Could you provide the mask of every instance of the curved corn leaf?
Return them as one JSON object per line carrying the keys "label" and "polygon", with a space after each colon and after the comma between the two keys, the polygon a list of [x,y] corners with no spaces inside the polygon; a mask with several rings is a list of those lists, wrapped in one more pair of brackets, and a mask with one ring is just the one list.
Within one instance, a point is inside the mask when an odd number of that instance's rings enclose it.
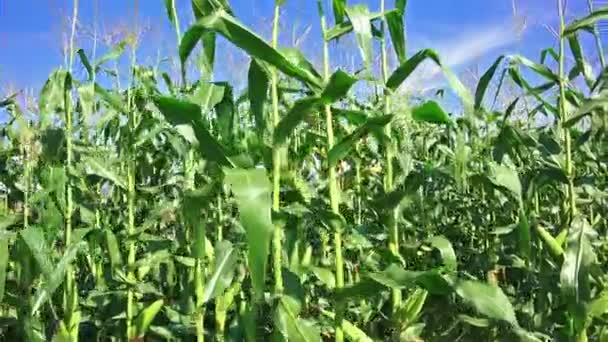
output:
{"label": "curved corn leaf", "polygon": [[412,118],[417,121],[432,123],[443,124],[447,124],[451,123],[451,120],[447,113],[445,113],[438,103],[434,101],[428,101],[423,104],[417,107],[412,110]]}
{"label": "curved corn leaf", "polygon": [[[347,320],[342,320],[342,327],[346,336],[349,341],[356,342],[373,342],[374,340],[372,339],[364,332],[355,325]],[[331,319],[335,319],[335,313],[321,309],[321,313]]]}
{"label": "curved corn leaf", "polygon": [[562,35],[565,37],[575,33],[577,31],[583,29],[587,30],[595,23],[600,20],[607,19],[608,17],[608,7],[604,7],[594,11],[587,16],[576,20],[571,23],[564,28]]}
{"label": "curved corn leaf", "polygon": [[391,40],[393,48],[394,49],[399,63],[403,63],[407,60],[406,51],[406,43],[404,22],[406,1],[404,0],[397,0],[396,7],[397,11],[387,13],[385,17]]}
{"label": "curved corn leaf", "polygon": [[299,312],[296,300],[288,296],[284,296],[280,298],[279,303],[275,311],[274,322],[279,331],[287,340],[291,341],[306,342],[321,341],[320,330],[314,322],[298,317]]}
{"label": "curved corn leaf", "polygon": [[442,257],[443,261],[445,265],[449,270],[454,271],[457,269],[457,261],[455,252],[451,243],[446,237],[442,236],[435,236],[427,240],[431,246],[437,249],[440,253]]}
{"label": "curved corn leaf", "polygon": [[333,10],[334,15],[335,25],[341,24],[344,21],[346,13],[346,0],[332,0]]}
{"label": "curved corn leaf", "polygon": [[452,289],[450,283],[450,281],[437,271],[433,270],[427,271],[414,271],[406,270],[395,264],[392,264],[381,272],[372,273],[367,276],[374,281],[389,288],[396,289],[400,289],[415,286],[419,286],[434,294],[445,294],[450,293]]}
{"label": "curved corn leaf", "polygon": [[285,74],[301,81],[313,87],[320,88],[321,84],[321,80],[311,75],[311,74],[289,62],[286,57],[267,43],[263,39],[240,23],[226,12],[222,10],[218,10],[212,14],[200,19],[188,29],[181,41],[179,51],[182,65],[184,64],[194,48],[197,42],[205,32],[215,32],[223,36],[235,45],[249,54],[252,58],[256,58],[267,63],[276,68]]}
{"label": "curved corn leaf", "polygon": [[370,13],[366,5],[362,4],[346,8],[346,12],[355,33],[357,42],[362,59],[364,61],[365,69],[370,71],[372,56],[372,26],[370,20]]}
{"label": "curved corn leaf", "polygon": [[428,59],[432,61],[441,68],[445,77],[453,91],[456,93],[461,100],[467,114],[472,113],[474,108],[474,102],[472,96],[468,90],[451,70],[442,64],[436,52],[430,49],[425,49],[418,52],[400,65],[389,77],[385,86],[391,90],[394,91],[412,74],[421,63]]}
{"label": "curved corn leaf", "polygon": [[482,105],[483,99],[491,80],[493,77],[497,69],[501,62],[504,58],[504,56],[500,56],[490,67],[482,76],[478,82],[475,94],[475,109],[480,109]]}
{"label": "curved corn leaf", "polygon": [[359,140],[375,130],[379,130],[383,127],[390,123],[393,117],[392,115],[384,115],[384,116],[368,119],[366,123],[359,127],[352,133],[342,139],[342,140],[332,147],[328,154],[328,163],[330,167],[336,166],[337,162],[346,157],[348,153],[356,144]]}
{"label": "curved corn leaf", "polygon": [[248,247],[248,263],[250,270],[255,295],[258,300],[262,298],[263,294],[266,275],[266,266],[270,243],[274,228],[271,219],[271,200],[270,196],[271,188],[270,182],[264,169],[252,169],[248,170],[235,168],[231,169],[224,168],[225,178],[225,182],[230,188],[235,197],[240,214],[240,221],[246,232],[247,243]]}
{"label": "curved corn leaf", "polygon": [[292,107],[276,127],[274,131],[274,143],[279,145],[284,144],[295,128],[310,114],[318,112],[322,105],[322,101],[320,97],[312,96],[314,97],[307,97],[296,101]]}
{"label": "curved corn leaf", "polygon": [[564,261],[562,265],[560,276],[560,283],[563,294],[574,302],[579,303],[587,300],[589,295],[589,269],[592,264],[596,262],[596,256],[593,249],[592,242],[597,234],[590,226],[588,222],[582,217],[576,217],[573,221],[570,228],[567,239],[564,254]]}
{"label": "curved corn leaf", "polygon": [[147,307],[140,312],[134,321],[135,325],[135,336],[139,338],[143,338],[150,326],[152,322],[158,313],[162,308],[164,304],[164,299],[159,299],[152,303]]}
{"label": "curved corn leaf", "polygon": [[515,327],[519,327],[513,307],[508,298],[500,288],[494,285],[489,284],[476,281],[462,281],[456,285],[455,290],[457,294],[470,304],[480,313],[490,318],[504,321]]}
{"label": "curved corn leaf", "polygon": [[248,94],[251,110],[255,120],[255,124],[260,137],[267,127],[266,115],[264,110],[270,83],[270,78],[268,73],[267,73],[256,59],[252,59],[250,63],[248,74]]}
{"label": "curved corn leaf", "polygon": [[332,74],[328,82],[321,95],[321,100],[323,104],[331,104],[341,99],[346,96],[348,92],[351,88],[358,80],[358,79],[341,70],[338,70]]}
{"label": "curved corn leaf", "polygon": [[227,241],[220,241],[216,247],[215,254],[215,264],[213,273],[210,278],[206,280],[203,296],[203,302],[205,303],[223,293],[224,290],[230,286],[234,275],[234,269],[235,269],[238,256],[231,243]]}
{"label": "curved corn leaf", "polygon": [[[53,265],[51,272],[44,274],[44,285],[38,288],[34,297],[31,312],[32,314],[36,314],[40,308],[53,294],[65,279],[66,270],[76,257],[80,249],[85,247],[86,243],[83,241],[71,244],[67,249],[59,262],[55,265]],[[50,257],[48,254],[46,257]]]}
{"label": "curved corn leaf", "polygon": [[159,97],[154,97],[154,103],[168,122],[175,126],[180,125],[190,125],[198,141],[198,149],[202,157],[210,161],[214,161],[223,166],[233,166],[226,156],[222,146],[209,132],[205,127],[201,117],[201,109],[198,105],[185,101],[169,97]]}

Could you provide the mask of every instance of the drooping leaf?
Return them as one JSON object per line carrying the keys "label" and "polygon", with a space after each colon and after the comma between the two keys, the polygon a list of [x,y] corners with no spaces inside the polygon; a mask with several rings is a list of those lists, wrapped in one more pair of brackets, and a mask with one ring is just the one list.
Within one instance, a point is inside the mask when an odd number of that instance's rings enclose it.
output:
{"label": "drooping leaf", "polygon": [[267,127],[265,108],[266,99],[267,99],[270,82],[270,78],[267,72],[262,67],[259,62],[254,59],[252,59],[250,63],[248,74],[248,94],[251,110],[255,120],[256,127],[260,136],[261,136]]}
{"label": "drooping leaf", "polygon": [[522,197],[522,189],[521,185],[517,171],[510,167],[500,164],[494,163],[490,165],[490,179],[494,185],[507,190],[518,200],[521,201]]}
{"label": "drooping leaf", "polygon": [[216,247],[215,256],[215,264],[213,274],[206,280],[203,298],[203,302],[207,302],[221,294],[225,289],[229,287],[232,281],[238,256],[231,243],[227,241],[220,241]]}
{"label": "drooping leaf", "polygon": [[[398,63],[403,63],[407,60],[406,51],[405,26],[404,28],[404,10],[400,10],[401,4],[397,4],[398,11],[387,13],[385,17],[391,39],[392,45],[397,57]],[[397,2],[403,3],[403,8],[405,8],[405,0],[402,0]]]}
{"label": "drooping leaf", "polygon": [[346,157],[348,153],[356,144],[360,140],[374,130],[380,129],[388,124],[392,120],[393,116],[391,115],[386,115],[368,119],[366,123],[359,127],[352,133],[342,139],[342,140],[332,147],[328,154],[328,162],[330,167],[336,165],[338,161]]}
{"label": "drooping leaf", "polygon": [[361,4],[346,8],[346,13],[348,16],[351,24],[355,33],[357,42],[366,70],[370,70],[372,57],[372,28],[370,20],[370,14],[368,6]]}
{"label": "drooping leaf", "polygon": [[359,80],[352,76],[341,70],[338,70],[332,74],[329,80],[327,85],[324,89],[321,95],[321,99],[324,104],[331,104],[337,101],[346,96],[351,87]]}
{"label": "drooping leaf", "polygon": [[566,37],[582,29],[587,29],[597,22],[597,21],[602,20],[608,18],[608,7],[604,7],[594,11],[588,15],[582,18],[575,20],[570,24],[566,26],[564,30],[562,36]]}
{"label": "drooping leaf", "polygon": [[560,275],[560,283],[562,292],[567,298],[571,298],[574,302],[578,303],[587,299],[588,293],[590,266],[597,260],[591,243],[597,234],[590,226],[586,219],[579,217],[575,217],[571,225],[570,230],[568,235],[564,252],[564,260]]}
{"label": "drooping leaf", "polygon": [[201,118],[201,109],[198,105],[185,101],[169,97],[155,97],[154,102],[166,119],[173,125],[190,125],[198,141],[198,150],[204,158],[218,163],[223,166],[233,166],[226,156],[223,146],[208,132]]}
{"label": "drooping leaf", "polygon": [[225,178],[225,182],[230,188],[235,197],[240,215],[239,214],[240,221],[246,232],[248,251],[248,262],[251,273],[252,281],[256,298],[262,298],[265,284],[267,258],[274,228],[271,219],[271,185],[264,169],[230,169],[224,168]]}
{"label": "drooping leaf", "polygon": [[515,327],[519,327],[512,304],[502,290],[497,286],[477,281],[471,281],[467,280],[457,284],[455,289],[456,293],[475,308],[480,313],[492,319],[504,321]]}
{"label": "drooping leaf", "polygon": [[215,32],[221,35],[238,47],[248,53],[251,57],[256,58],[269,64],[287,75],[295,78],[313,87],[319,88],[321,83],[319,79],[302,69],[297,67],[291,63],[278,51],[271,46],[263,39],[240,23],[230,15],[224,11],[217,11],[212,14],[200,19],[186,31],[179,47],[181,63],[184,64],[202,35],[206,32]]}
{"label": "drooping leaf", "polygon": [[274,144],[284,144],[295,128],[310,114],[318,112],[322,103],[321,98],[313,96],[314,97],[307,97],[296,101],[292,107],[276,127],[274,131]]}
{"label": "drooping leaf", "polygon": [[82,241],[81,242],[70,244],[59,262],[53,266],[51,273],[45,273],[44,278],[44,285],[38,288],[34,297],[31,312],[33,314],[37,313],[39,309],[53,294],[65,279],[66,270],[76,257],[79,250],[85,247],[86,243]]}
{"label": "drooping leaf", "polygon": [[389,288],[400,289],[410,287],[415,285],[423,288],[434,294],[446,294],[451,292],[451,287],[448,279],[443,276],[442,274],[435,270],[425,271],[413,271],[407,270],[395,264],[392,264],[383,271],[369,274],[368,277],[376,282]]}
{"label": "drooping leaf", "polygon": [[86,166],[86,173],[90,175],[95,175],[102,178],[110,181],[119,187],[125,190],[127,189],[126,175],[120,173],[120,171],[117,165],[109,164],[107,160],[103,160],[99,158],[90,157],[85,159],[83,164]]}
{"label": "drooping leaf", "polygon": [[306,342],[321,341],[320,331],[314,322],[300,317],[298,315],[299,313],[294,299],[288,296],[283,296],[279,301],[279,303],[275,311],[275,317],[274,321],[275,325],[283,336],[289,341]]}
{"label": "drooping leaf", "polygon": [[152,303],[147,307],[141,311],[135,319],[134,323],[135,327],[135,336],[139,338],[143,338],[153,321],[156,316],[164,305],[164,299],[158,299]]}
{"label": "drooping leaf", "polygon": [[344,21],[346,13],[346,0],[332,0],[335,25],[341,24]]}
{"label": "drooping leaf", "polygon": [[449,270],[455,271],[457,268],[457,261],[455,252],[451,243],[446,237],[439,235],[431,238],[427,240],[431,246],[437,249],[440,253],[442,257],[444,263]]}
{"label": "drooping leaf", "polygon": [[496,60],[490,67],[482,76],[478,82],[475,94],[475,109],[480,109],[486,92],[491,81],[502,60],[504,59],[504,56],[499,56]]}
{"label": "drooping leaf", "polygon": [[452,122],[448,114],[444,112],[440,105],[436,102],[431,100],[432,101],[428,101],[412,110],[412,119],[423,122],[442,124],[448,124]]}
{"label": "drooping leaf", "polygon": [[[363,331],[351,322],[347,320],[342,320],[342,327],[346,336],[349,341],[356,342],[373,342],[373,340]],[[323,315],[328,316],[331,320],[335,319],[335,313],[326,310],[322,310]]]}
{"label": "drooping leaf", "polygon": [[54,71],[46,82],[41,91],[38,102],[38,106],[40,115],[39,128],[44,129],[51,124],[51,114],[57,111],[64,111],[66,107],[65,100],[65,93],[70,91],[71,87],[71,75],[65,70],[58,70]]}

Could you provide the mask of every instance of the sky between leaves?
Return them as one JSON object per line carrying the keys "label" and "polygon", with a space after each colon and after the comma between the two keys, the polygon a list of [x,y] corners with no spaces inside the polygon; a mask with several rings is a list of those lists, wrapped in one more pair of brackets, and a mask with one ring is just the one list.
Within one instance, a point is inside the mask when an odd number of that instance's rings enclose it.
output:
{"label": "sky between leaves", "polygon": [[[498,55],[508,53],[520,53],[536,61],[542,48],[556,46],[556,40],[547,27],[557,28],[556,0],[515,0],[515,8],[512,0],[409,0],[406,21],[408,55],[422,48],[435,48],[443,59],[463,77],[481,75]],[[52,70],[64,64],[62,45],[67,39],[73,0],[0,0],[0,95],[27,87],[38,90]],[[88,55],[92,54],[92,37],[96,26],[99,39],[97,55],[102,55],[110,45],[120,42],[125,33],[137,27],[143,30],[138,56],[139,63],[155,65],[165,57],[176,57],[176,37],[166,17],[163,0],[80,0],[79,25],[76,47],[85,49]],[[320,62],[320,34],[315,0],[287,0],[281,14],[281,44],[287,46],[297,45],[315,64]],[[238,18],[265,38],[270,38],[274,0],[229,0]],[[242,84],[246,79],[246,56],[234,51],[225,41],[218,51],[216,79],[233,81]],[[333,63],[351,70],[356,69],[360,63],[353,39],[346,39],[340,48],[331,50]],[[436,86],[438,81],[432,66],[418,73],[408,86],[420,90]],[[587,13],[586,0],[569,0],[567,6],[567,22]],[[191,21],[190,0],[176,0],[183,33]],[[379,0],[350,0],[348,4],[367,3],[371,11],[378,11]],[[177,70],[175,61],[162,61],[167,69]],[[584,46],[590,51],[594,48],[587,37],[582,37]],[[76,61],[76,71],[85,74],[80,64]],[[387,0],[387,7],[393,7],[393,0]],[[330,10],[330,0],[324,0],[327,5]]]}

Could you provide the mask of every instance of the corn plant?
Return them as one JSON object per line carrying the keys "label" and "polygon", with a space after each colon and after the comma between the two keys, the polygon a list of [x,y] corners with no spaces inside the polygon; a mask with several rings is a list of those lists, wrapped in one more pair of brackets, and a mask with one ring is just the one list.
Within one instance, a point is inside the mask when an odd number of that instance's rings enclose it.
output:
{"label": "corn plant", "polygon": [[[606,105],[607,73],[596,21],[608,18],[608,9],[589,6],[589,15],[568,23],[563,0],[556,0],[555,12],[560,18],[557,47],[543,50],[539,60],[519,55],[498,56],[470,91],[434,50],[406,50],[406,0],[378,0],[377,14],[362,4],[352,5],[345,0],[317,1],[321,39],[320,71],[304,52],[281,44],[281,27],[290,23],[283,6],[288,0],[275,0],[270,38],[242,24],[227,0],[191,0],[192,17],[179,12],[175,0],[164,0],[167,20],[175,33],[179,68],[175,75],[161,65],[147,65],[136,58],[141,39],[132,33],[99,57],[97,44],[90,56],[71,38],[65,64],[50,75],[36,99],[13,93],[0,100],[0,108],[8,119],[1,125],[0,181],[3,201],[0,211],[0,332],[5,340],[107,341],[180,340],[393,341],[521,340],[526,341],[608,341],[608,293],[606,287],[608,147]],[[423,98],[404,93],[402,86],[425,61],[437,65],[445,79],[445,88]],[[219,78],[215,70],[226,54],[218,37],[249,57],[245,90]],[[507,84],[516,87],[515,96],[504,106],[497,101]],[[335,51],[353,54],[353,65],[340,66]],[[593,34],[595,52],[583,51],[582,35]],[[73,2],[71,37],[76,33],[79,3]],[[441,98],[447,91],[455,95],[456,102]],[[354,39],[356,52],[342,42]],[[84,77],[73,71],[82,66]],[[195,18],[184,27],[183,18]]]}

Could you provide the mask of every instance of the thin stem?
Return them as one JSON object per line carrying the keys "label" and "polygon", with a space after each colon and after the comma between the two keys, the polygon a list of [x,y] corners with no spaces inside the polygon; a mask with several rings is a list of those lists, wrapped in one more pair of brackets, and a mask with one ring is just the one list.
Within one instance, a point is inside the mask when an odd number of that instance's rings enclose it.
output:
{"label": "thin stem", "polygon": [[[399,235],[397,221],[399,210],[398,206],[392,210],[388,219],[387,224],[389,232],[389,249],[393,255],[399,255]],[[388,143],[386,147],[385,159],[386,167],[386,173],[384,181],[384,189],[387,194],[394,190],[394,173],[393,166],[394,152],[394,147],[393,143]],[[386,43],[386,39],[384,36],[381,40],[382,79],[385,83],[388,79],[388,64]],[[391,291],[392,309],[394,316],[401,304],[401,292],[398,288]],[[391,111],[390,93],[385,88],[384,93],[384,113],[388,115]],[[385,128],[385,133],[391,142],[391,127],[390,123]],[[381,32],[385,32],[386,18],[383,18],[381,25]],[[385,0],[381,0],[381,13],[385,12]]]}
{"label": "thin stem", "polygon": [[[342,251],[342,228],[340,224],[334,226],[335,269],[336,275],[336,289],[339,290],[344,287],[344,269]],[[317,1],[323,39],[323,55],[324,77],[326,83],[329,79],[330,75],[329,47],[325,37],[327,30],[325,15],[323,9],[321,0]],[[334,214],[339,215],[339,200],[338,186],[335,167],[329,165],[328,170],[329,193],[331,209]],[[340,300],[336,302],[336,313],[334,326],[335,330],[335,342],[341,342],[344,340],[344,334],[342,326],[344,311],[344,303]],[[324,106],[326,122],[327,146],[327,151],[330,151],[334,144],[333,120],[330,105]]]}
{"label": "thin stem", "polygon": [[[64,293],[64,318],[63,323],[69,334],[70,340],[76,340],[78,335],[78,322],[75,313],[78,304],[77,293],[75,285],[73,268],[69,265],[67,266]],[[66,133],[66,155],[65,171],[68,175],[72,167],[73,157],[73,124],[70,89],[64,89],[64,100]],[[71,181],[69,179],[66,186],[66,204],[65,215],[64,242],[66,247],[71,244],[73,204],[73,198]],[[79,0],[73,0],[73,7],[71,31],[69,46],[69,57],[68,72],[71,74],[73,66],[74,56],[74,40],[78,15]]]}
{"label": "thin stem", "polygon": [[[282,229],[280,225],[275,225],[273,239],[273,265],[275,288],[275,293],[280,295],[283,291],[282,270],[282,262],[281,258],[282,250]],[[280,185],[281,169],[280,146],[273,146],[273,209],[276,213],[280,208]],[[273,121],[273,127],[277,126],[279,122],[278,76],[276,70],[272,69],[272,76],[271,91],[272,99]],[[275,50],[278,46],[279,23],[280,9],[280,5],[275,2],[273,24],[272,45]]]}
{"label": "thin stem", "polygon": [[[135,202],[136,198],[135,183],[136,176],[135,151],[131,142],[135,135],[136,123],[136,112],[134,106],[134,96],[132,89],[134,85],[133,72],[131,72],[131,81],[127,93],[128,126],[130,134],[127,149],[128,158],[127,165],[127,205],[128,207],[127,236],[130,237],[135,233]],[[135,293],[130,287],[127,292],[126,325],[126,333],[129,340],[135,337],[133,323],[135,303]],[[129,270],[127,276],[129,280],[135,281],[135,275],[132,269],[135,262],[137,245],[133,239],[129,239],[127,246],[128,253],[127,258],[127,266]],[[136,64],[136,41],[134,40],[131,52],[131,66],[130,70],[132,70]]]}
{"label": "thin stem", "polygon": [[[568,117],[565,104],[566,100],[565,61],[565,39],[563,35],[565,24],[563,0],[557,0],[560,20],[559,61],[559,88],[560,94],[559,103],[560,125],[567,121]],[[576,209],[575,196],[573,182],[574,174],[572,158],[570,130],[566,127],[563,127],[563,136],[564,140],[566,157],[565,164],[565,172],[568,178],[567,205],[569,209],[569,216],[570,222],[576,214]]]}

